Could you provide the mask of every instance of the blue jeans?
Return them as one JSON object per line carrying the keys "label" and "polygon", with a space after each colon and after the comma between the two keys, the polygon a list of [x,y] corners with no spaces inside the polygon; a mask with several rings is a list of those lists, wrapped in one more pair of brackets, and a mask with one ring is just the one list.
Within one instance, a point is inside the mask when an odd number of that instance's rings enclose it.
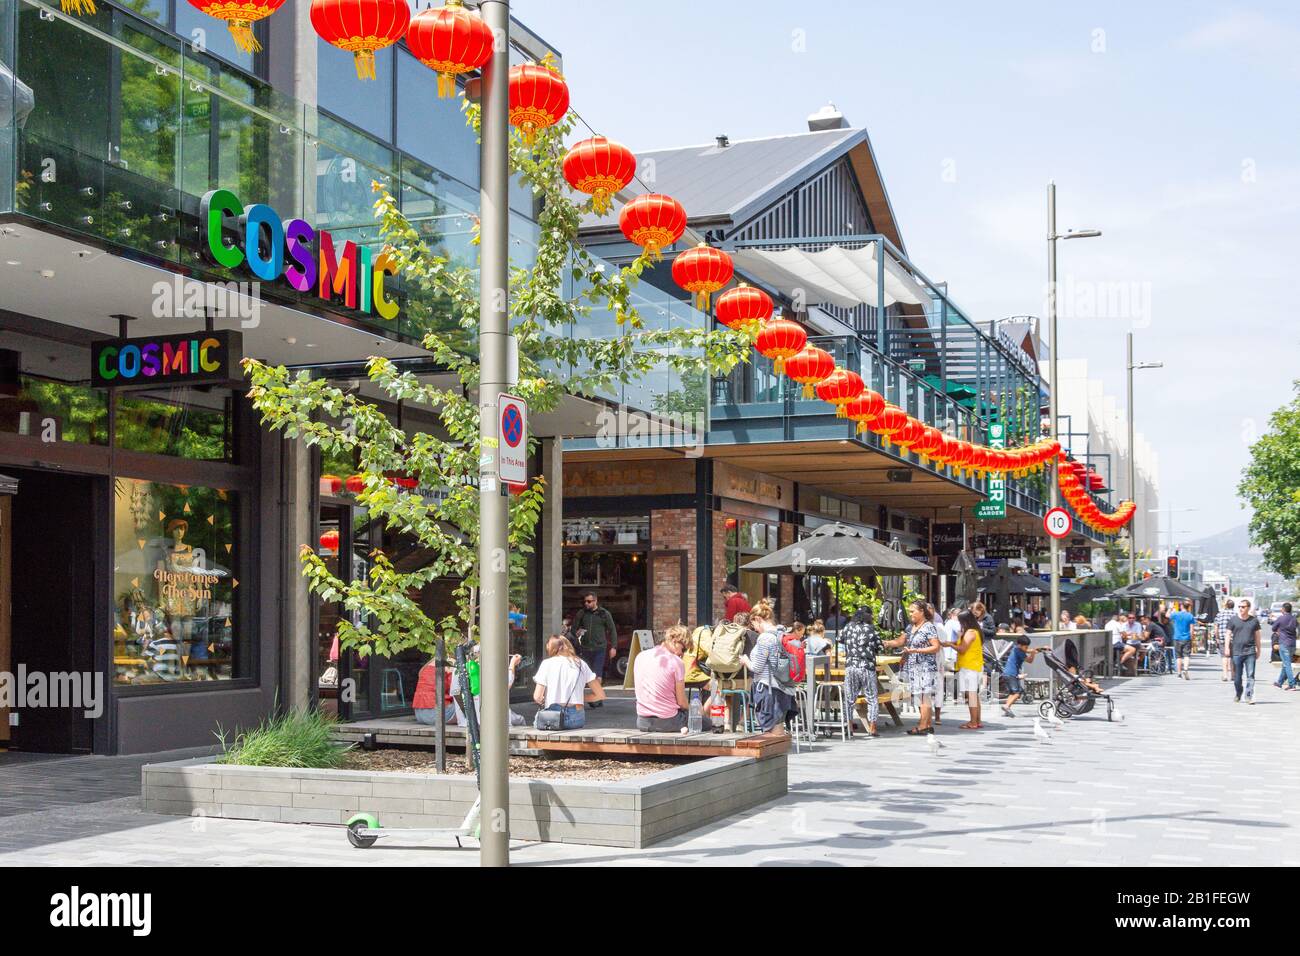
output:
{"label": "blue jeans", "polygon": [[[414,710],[414,715],[418,723],[428,725],[436,725],[437,719],[437,712],[436,708],[418,708]],[[444,720],[446,724],[454,724],[456,717],[456,710],[454,704],[446,704],[444,708]]]}
{"label": "blue jeans", "polygon": [[1283,684],[1293,687],[1297,686],[1297,679],[1293,670],[1292,659],[1295,647],[1279,643],[1279,654],[1281,661],[1281,673],[1275,686],[1283,686]]}
{"label": "blue jeans", "polygon": [[1243,695],[1243,677],[1244,679],[1244,696],[1253,699],[1253,695],[1256,669],[1256,655],[1252,649],[1247,655],[1233,655],[1233,679],[1237,698],[1240,699]]}
{"label": "blue jeans", "polygon": [[543,709],[547,711],[557,711],[561,713],[561,729],[582,729],[585,725],[585,708],[555,704]]}

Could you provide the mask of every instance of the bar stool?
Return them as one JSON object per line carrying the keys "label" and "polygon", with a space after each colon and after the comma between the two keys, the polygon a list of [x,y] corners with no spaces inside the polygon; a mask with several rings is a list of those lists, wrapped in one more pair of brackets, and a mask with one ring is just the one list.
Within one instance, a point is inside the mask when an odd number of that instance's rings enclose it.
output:
{"label": "bar stool", "polygon": [[851,723],[850,710],[852,703],[846,701],[846,694],[843,682],[825,682],[817,685],[814,706],[814,732],[824,730],[840,733],[841,740],[849,740],[853,734]]}

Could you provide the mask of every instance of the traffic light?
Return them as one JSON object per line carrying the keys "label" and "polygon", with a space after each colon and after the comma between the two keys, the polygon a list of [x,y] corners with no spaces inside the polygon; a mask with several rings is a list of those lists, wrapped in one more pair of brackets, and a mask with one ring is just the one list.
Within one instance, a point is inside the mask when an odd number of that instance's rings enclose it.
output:
{"label": "traffic light", "polygon": [[1168,556],[1167,561],[1167,577],[1173,579],[1177,579],[1179,575],[1179,558],[1177,554]]}

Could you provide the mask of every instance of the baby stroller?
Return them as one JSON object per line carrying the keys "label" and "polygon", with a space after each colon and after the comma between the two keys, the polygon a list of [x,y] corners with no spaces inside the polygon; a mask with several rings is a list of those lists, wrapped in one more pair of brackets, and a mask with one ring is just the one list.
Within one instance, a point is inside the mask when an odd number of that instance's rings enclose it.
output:
{"label": "baby stroller", "polygon": [[1094,693],[1083,682],[1082,677],[1093,680],[1092,672],[1084,671],[1079,676],[1071,673],[1064,661],[1048,650],[1040,655],[1056,678],[1055,698],[1043,701],[1039,706],[1039,714],[1046,719],[1054,708],[1056,715],[1063,719],[1087,713],[1093,710],[1097,700],[1106,701],[1107,721],[1113,720],[1114,704],[1110,695]]}

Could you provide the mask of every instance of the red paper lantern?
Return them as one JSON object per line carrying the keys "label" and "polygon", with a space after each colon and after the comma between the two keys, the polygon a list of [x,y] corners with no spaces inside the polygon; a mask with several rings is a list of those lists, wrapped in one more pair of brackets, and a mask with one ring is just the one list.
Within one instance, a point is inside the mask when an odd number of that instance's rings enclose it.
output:
{"label": "red paper lantern", "polygon": [[869,430],[881,436],[884,444],[888,448],[892,436],[905,427],[909,417],[901,409],[894,405],[887,403],[874,420],[869,425]]}
{"label": "red paper lantern", "polygon": [[410,22],[410,8],[405,0],[312,0],[310,11],[311,22],[318,35],[327,42],[354,55],[357,77],[361,79],[375,79],[375,52],[396,43],[406,32]]}
{"label": "red paper lantern", "polygon": [[941,462],[946,440],[942,432],[933,426],[924,426],[922,437],[911,447],[921,458],[922,464],[927,464],[931,457]]}
{"label": "red paper lantern", "polygon": [[525,64],[511,67],[509,72],[508,93],[509,123],[519,129],[526,145],[533,146],[538,131],[557,124],[569,110],[569,90],[562,76],[544,62],[540,64]]}
{"label": "red paper lantern", "polygon": [[735,329],[754,322],[764,323],[773,315],[774,306],[772,300],[764,290],[741,284],[721,294],[715,304],[715,316],[719,322],[731,328]]}
{"label": "red paper lantern", "polygon": [[848,418],[845,405],[862,394],[866,385],[858,374],[849,370],[838,368],[815,388],[817,397],[836,406],[836,417]]}
{"label": "red paper lantern", "polygon": [[565,156],[562,163],[562,172],[569,185],[576,190],[592,196],[592,209],[602,215],[608,210],[611,196],[627,186],[635,176],[636,158],[626,146],[601,136],[596,136],[576,143]]}
{"label": "red paper lantern", "polygon": [[[261,46],[253,34],[253,23],[269,16],[284,4],[283,0],[199,0],[189,0],[190,5],[208,15],[226,22],[230,33],[237,47],[246,52],[261,51]],[[63,0],[63,10],[67,14],[70,5],[77,8],[78,14],[83,3],[92,15],[96,10],[93,0]]]}
{"label": "red paper lantern", "polygon": [[323,494],[334,495],[338,494],[342,490],[343,484],[343,479],[338,476],[330,474],[322,474],[319,480],[320,489]]}
{"label": "red paper lantern", "polygon": [[334,529],[330,529],[323,532],[319,537],[320,550],[324,552],[335,553],[338,551],[340,538],[338,530]]}
{"label": "red paper lantern", "polygon": [[947,449],[948,455],[948,462],[958,473],[965,471],[969,476],[970,468],[970,460],[973,453],[973,446],[968,442],[959,439],[952,441],[951,446]]}
{"label": "red paper lantern", "polygon": [[653,260],[661,259],[661,250],[677,241],[684,232],[687,224],[686,212],[680,203],[671,197],[656,193],[648,193],[636,197],[623,206],[619,216],[620,229],[628,240],[644,249],[644,255]]}
{"label": "red paper lantern", "polygon": [[866,389],[857,397],[842,406],[846,417],[857,424],[857,433],[865,433],[869,431],[869,423],[875,419],[883,409],[886,403],[882,395],[870,389]]}
{"label": "red paper lantern", "polygon": [[904,448],[910,448],[923,436],[924,424],[915,418],[908,416],[902,427],[891,436],[894,444]]}
{"label": "red paper lantern", "polygon": [[[815,386],[831,375],[835,370],[834,359],[827,351],[814,346],[805,346],[784,362],[783,372],[791,379],[802,386],[802,398],[813,399]],[[770,322],[763,332],[774,324]],[[787,320],[777,320],[783,322]]]}
{"label": "red paper lantern", "polygon": [[788,360],[800,353],[806,345],[807,335],[802,326],[795,322],[784,319],[776,319],[763,325],[755,340],[755,349],[762,355],[772,360],[776,374],[785,373]]}
{"label": "red paper lantern", "polygon": [[724,287],[732,279],[734,268],[731,257],[724,251],[709,246],[705,243],[701,243],[694,248],[683,251],[673,261],[671,272],[673,280],[681,287],[694,295],[696,308],[706,312],[709,307],[710,295]]}
{"label": "red paper lantern", "polygon": [[972,452],[968,461],[968,469],[973,471],[981,477],[987,472],[990,461],[989,449],[981,445],[972,445]]}
{"label": "red paper lantern", "polygon": [[440,8],[427,8],[412,18],[406,36],[407,46],[417,59],[438,74],[437,94],[439,98],[454,96],[457,89],[457,76],[483,67],[493,55],[494,41],[492,31],[478,14],[465,9],[460,0],[446,0],[446,5]]}
{"label": "red paper lantern", "polygon": [[346,490],[351,493],[357,494],[363,491],[365,487],[365,476],[360,474],[356,474],[348,477],[345,482]]}

